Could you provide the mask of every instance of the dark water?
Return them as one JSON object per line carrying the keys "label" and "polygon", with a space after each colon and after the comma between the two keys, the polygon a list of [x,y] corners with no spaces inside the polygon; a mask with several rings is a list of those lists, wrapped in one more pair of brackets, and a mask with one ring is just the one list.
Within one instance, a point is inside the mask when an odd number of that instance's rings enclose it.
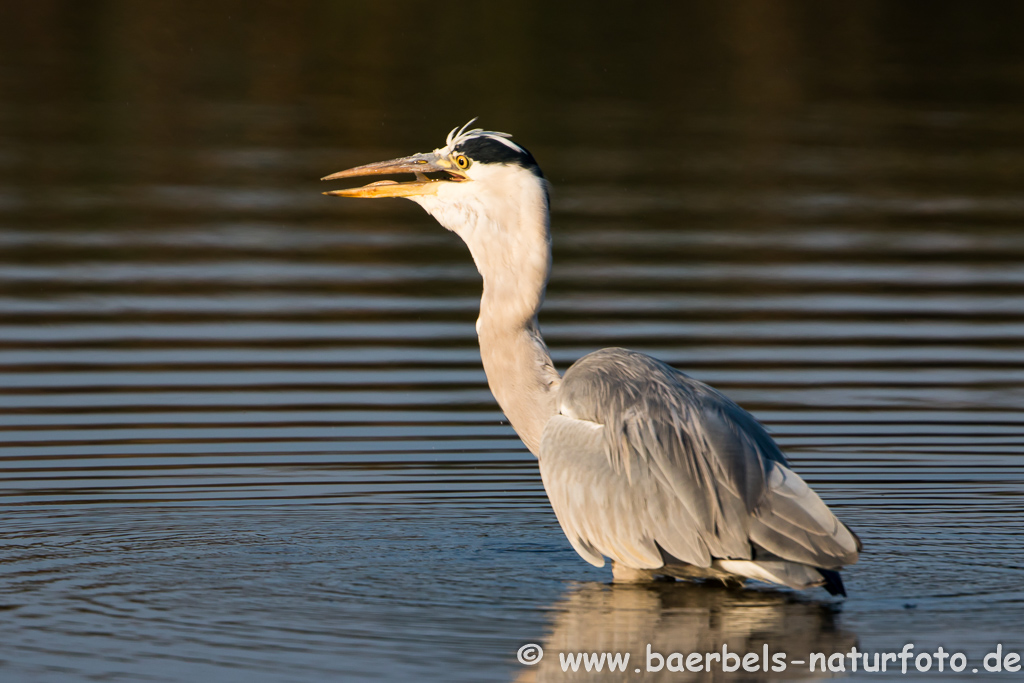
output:
{"label": "dark water", "polygon": [[[925,3],[794,4],[742,2],[629,7],[624,4],[556,7],[530,2],[435,7],[387,2],[0,3],[0,676],[3,681],[702,680],[698,674],[562,674],[559,651],[643,652],[800,651],[963,651],[971,662],[962,673],[918,674],[940,680],[968,679],[990,649],[1023,652],[1024,556],[1024,50],[1021,4]],[[355,202],[320,197],[319,177],[349,166],[436,147],[451,127],[473,116],[529,145],[553,183],[555,267],[541,324],[559,367],[602,345],[646,350],[725,391],[769,425],[802,474],[866,543],[864,559],[846,572],[847,602],[778,590],[733,591],[707,586],[618,587],[572,552],[547,504],[534,461],[507,425],[487,391],[474,336],[479,279],[462,244],[408,202]],[[538,667],[520,667],[515,654],[524,643],[541,643],[549,654]],[[792,666],[781,678],[804,678],[807,668]]]}

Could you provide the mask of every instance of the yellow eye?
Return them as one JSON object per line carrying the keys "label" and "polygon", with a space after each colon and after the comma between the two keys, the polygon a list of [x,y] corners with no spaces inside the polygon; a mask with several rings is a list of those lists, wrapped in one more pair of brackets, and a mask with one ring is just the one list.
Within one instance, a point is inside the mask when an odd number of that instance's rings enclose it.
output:
{"label": "yellow eye", "polygon": [[466,169],[470,165],[470,161],[465,155],[460,155],[455,158],[455,162],[457,166],[461,169]]}

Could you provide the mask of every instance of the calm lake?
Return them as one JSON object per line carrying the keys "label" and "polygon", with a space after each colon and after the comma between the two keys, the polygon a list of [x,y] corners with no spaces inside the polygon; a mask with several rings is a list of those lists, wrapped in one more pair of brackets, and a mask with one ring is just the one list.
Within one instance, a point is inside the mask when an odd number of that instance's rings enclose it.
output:
{"label": "calm lake", "polygon": [[[646,651],[672,652],[865,652],[964,653],[965,669],[912,674],[922,680],[1000,679],[982,667],[987,652],[1024,653],[1024,75],[1024,4],[759,2],[555,5],[526,1],[435,6],[394,2],[0,2],[0,680],[7,682],[143,681],[166,682],[781,680],[822,676],[794,664],[783,672],[708,674],[644,671]],[[362,202],[320,196],[345,184],[317,180],[343,168],[440,147],[447,131],[473,117],[530,148],[552,183],[554,266],[540,325],[560,370],[588,351],[618,345],[648,352],[725,392],[767,424],[799,472],[865,543],[861,561],[844,572],[849,599],[763,587],[740,591],[707,585],[611,586],[611,572],[585,564],[566,541],[544,494],[536,462],[504,420],[485,383],[474,330],[481,281],[463,243],[408,201]],[[627,673],[562,671],[558,653],[631,652]],[[853,672],[848,657],[841,675],[868,680],[904,679],[896,662],[884,673]],[[523,666],[516,652],[530,642],[547,651],[539,665]]]}

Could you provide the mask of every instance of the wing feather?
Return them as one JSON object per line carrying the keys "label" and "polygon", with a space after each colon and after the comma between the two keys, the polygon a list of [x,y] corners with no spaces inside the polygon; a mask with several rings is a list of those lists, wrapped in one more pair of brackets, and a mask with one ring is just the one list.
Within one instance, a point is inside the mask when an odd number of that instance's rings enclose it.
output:
{"label": "wing feather", "polygon": [[639,462],[629,477],[615,471],[605,454],[605,425],[558,415],[548,422],[542,439],[540,465],[542,480],[562,529],[578,553],[592,565],[603,566],[603,555],[634,568],[656,568],[664,565],[659,544],[685,561],[707,566],[711,560],[692,524],[677,524],[679,532],[672,532],[677,523],[687,521],[687,513],[677,500],[658,497],[660,487],[655,477],[640,471]]}
{"label": "wing feather", "polygon": [[586,356],[569,369],[559,389],[559,413],[548,422],[542,438],[539,461],[542,477],[557,518],[575,550],[591,564],[603,566],[603,555],[634,569],[654,569],[674,560],[706,568],[715,560],[755,560],[796,562],[830,569],[856,561],[860,544],[806,483],[787,467],[786,459],[765,430],[753,417],[711,388],[646,355],[619,349],[607,349]]}
{"label": "wing feather", "polygon": [[839,521],[815,492],[796,474],[784,466],[778,465],[772,471],[768,482],[769,490],[765,503],[754,512],[751,528],[751,540],[775,556],[832,570],[856,562],[860,548],[857,538]]}

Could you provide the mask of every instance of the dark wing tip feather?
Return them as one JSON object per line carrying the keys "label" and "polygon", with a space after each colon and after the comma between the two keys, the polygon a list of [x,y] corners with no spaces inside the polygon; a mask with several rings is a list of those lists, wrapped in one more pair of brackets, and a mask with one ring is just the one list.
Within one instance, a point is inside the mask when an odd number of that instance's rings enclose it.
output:
{"label": "dark wing tip feather", "polygon": [[823,587],[831,595],[836,595],[847,596],[840,572],[833,570],[820,568],[816,568],[825,580]]}

